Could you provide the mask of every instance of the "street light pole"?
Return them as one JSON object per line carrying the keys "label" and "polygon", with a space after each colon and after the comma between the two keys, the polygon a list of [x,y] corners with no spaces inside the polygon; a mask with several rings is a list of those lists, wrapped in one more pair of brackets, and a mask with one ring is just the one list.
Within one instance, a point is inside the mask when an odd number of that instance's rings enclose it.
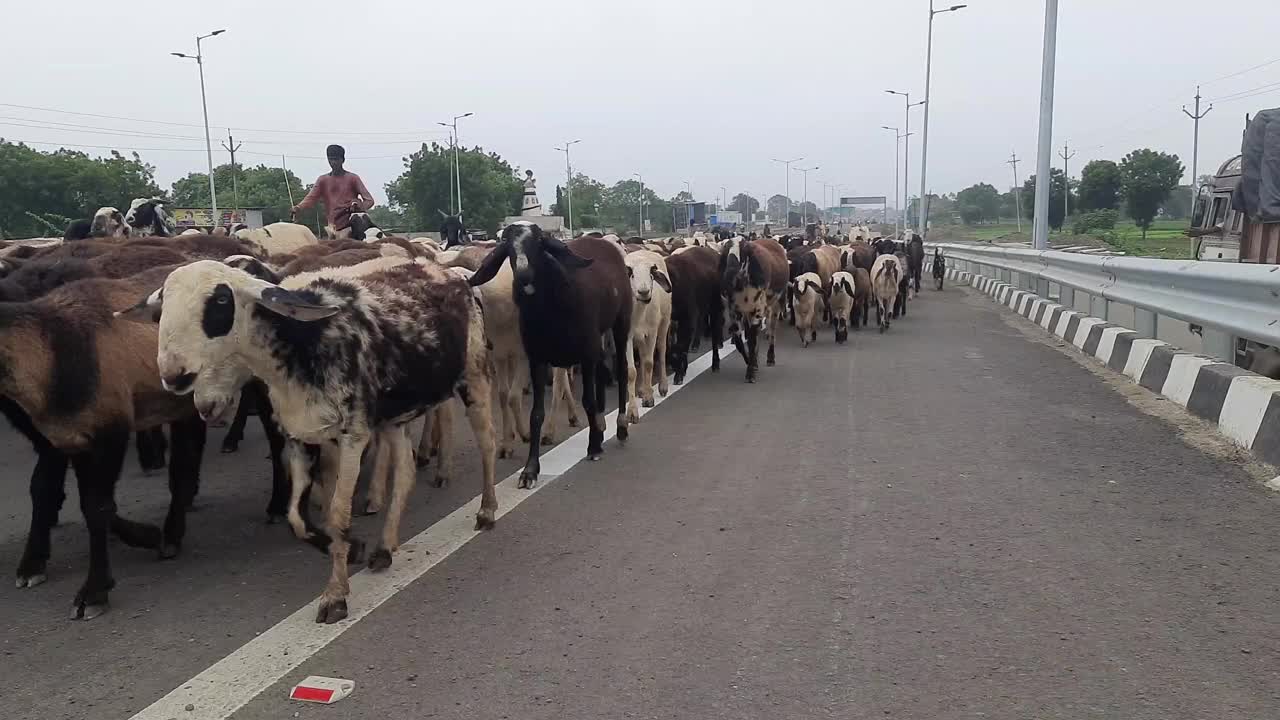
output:
{"label": "street light pole", "polygon": [[791,163],[802,161],[805,157],[798,157],[790,160],[772,159],[775,162],[784,164],[786,168],[786,207],[783,220],[785,227],[789,226],[789,215],[791,206],[790,189],[790,181]]}
{"label": "street light pole", "polygon": [[807,190],[808,185],[807,174],[810,171],[820,169],[820,166],[814,166],[810,168],[797,168],[796,171],[803,173],[804,179],[804,192],[803,190],[804,199],[802,205],[802,211],[803,215],[802,220],[802,224],[807,227],[807,205],[808,207]]}
{"label": "street light pole", "polygon": [[468,113],[453,117],[451,123],[438,122],[437,124],[452,129],[452,141],[454,153],[453,172],[450,178],[451,185],[456,184],[457,190],[457,212],[460,216],[463,210],[462,205],[460,177],[459,146],[457,120],[472,116],[474,112],[466,112]]}
{"label": "street light pole", "polygon": [[920,201],[918,229],[921,234],[927,234],[927,167],[929,122],[930,114],[932,41],[934,17],[939,14],[956,11],[966,7],[966,4],[958,4],[942,10],[935,10],[933,4],[934,0],[930,0],[930,12],[928,26],[925,92],[922,147],[920,193]]}
{"label": "street light pole", "polygon": [[572,197],[572,176],[570,160],[570,150],[571,146],[581,142],[580,138],[565,143],[564,147],[555,147],[554,149],[565,153],[566,163],[566,173],[567,179],[565,192],[567,209],[567,215],[568,233],[571,240],[573,236]]}
{"label": "street light pole", "polygon": [[[895,203],[898,202],[897,196],[899,185],[899,146],[901,138],[900,128],[888,126],[882,126],[882,129],[893,131],[895,134],[895,185],[894,189]],[[895,228],[894,233],[896,238],[899,232],[901,218],[904,217],[904,210],[895,214]]]}
{"label": "street light pole", "polygon": [[907,208],[909,204],[909,175],[910,165],[909,161],[910,135],[910,110],[914,107],[923,105],[924,101],[911,104],[910,93],[886,89],[886,93],[901,96],[905,98],[904,127],[903,132],[907,133],[903,151],[902,196],[902,206],[900,212],[902,216],[902,227],[904,231],[908,229],[909,223]]}
{"label": "street light pole", "polygon": [[639,207],[639,220],[640,218],[639,232],[642,237],[645,233],[644,216],[644,184],[642,175],[639,173],[634,173],[633,176],[639,179],[639,199],[638,203]]}
{"label": "street light pole", "polygon": [[206,145],[208,176],[211,199],[211,221],[214,226],[220,225],[218,214],[214,173],[214,168],[212,160],[211,137],[208,115],[206,90],[203,71],[202,40],[224,33],[224,28],[204,35],[200,35],[196,37],[197,52],[195,56],[175,52],[170,54],[177,57],[196,60],[198,67],[200,83]]}
{"label": "street light pole", "polygon": [[1048,246],[1049,218],[1049,204],[1051,189],[1052,138],[1057,26],[1058,0],[1046,0],[1046,10],[1044,31],[1037,167],[1037,178],[1034,201],[1034,249],[1046,250]]}

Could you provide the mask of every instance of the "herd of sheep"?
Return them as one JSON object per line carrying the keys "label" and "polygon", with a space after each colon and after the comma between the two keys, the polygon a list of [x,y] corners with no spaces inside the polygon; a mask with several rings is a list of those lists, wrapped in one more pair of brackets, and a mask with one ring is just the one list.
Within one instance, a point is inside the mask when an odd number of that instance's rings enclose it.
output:
{"label": "herd of sheep", "polygon": [[[685,380],[691,354],[708,338],[715,371],[726,336],[745,360],[748,383],[759,377],[758,345],[763,340],[772,366],[778,327],[789,318],[807,347],[825,323],[843,343],[875,306],[881,333],[919,287],[925,254],[918,235],[896,242],[861,229],[837,240],[812,225],[805,237],[733,236],[627,240],[593,233],[564,241],[525,221],[508,226],[496,242],[451,245],[389,236],[360,215],[342,236],[319,239],[303,226],[280,222],[262,229],[176,234],[159,201],[135,200],[126,214],[107,207],[57,240],[0,248],[0,411],[31,441],[38,458],[31,482],[32,523],[16,578],[20,589],[43,583],[68,466],[74,470],[91,550],[88,576],[74,598],[73,617],[89,619],[106,610],[113,582],[107,550],[107,533],[170,558],[180,552],[186,513],[197,493],[207,426],[232,425],[223,450],[233,450],[249,414],[256,410],[272,450],[270,519],[287,519],[294,533],[331,557],[331,573],[319,601],[317,622],[335,622],[347,616],[348,564],[365,561],[373,571],[388,567],[399,544],[399,523],[419,466],[438,456],[437,486],[453,477],[450,423],[458,399],[476,439],[482,464],[482,493],[476,528],[490,528],[496,519],[495,462],[529,443],[519,486],[537,483],[541,445],[555,440],[556,407],[565,402],[576,425],[575,373],[593,460],[603,453],[607,388],[617,386],[617,439],[624,443],[640,409]],[[119,517],[114,492],[132,438],[144,468],[168,467],[170,505],[162,528]],[[383,531],[371,551],[349,533],[356,482],[367,463],[371,483],[359,512],[384,514]],[[934,274],[941,288],[942,258],[934,257]],[[311,522],[312,505],[322,509],[323,522]],[[531,390],[531,407],[525,416],[522,396]]]}

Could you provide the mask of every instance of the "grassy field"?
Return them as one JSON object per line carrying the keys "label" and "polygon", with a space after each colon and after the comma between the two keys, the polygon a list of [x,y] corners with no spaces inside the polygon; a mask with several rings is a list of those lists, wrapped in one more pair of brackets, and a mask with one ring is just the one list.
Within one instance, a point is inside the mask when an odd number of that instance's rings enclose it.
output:
{"label": "grassy field", "polygon": [[[1119,223],[1106,241],[1096,237],[1054,232],[1049,239],[1052,244],[1090,245],[1103,246],[1135,256],[1181,259],[1190,257],[1191,242],[1186,233],[1188,221],[1160,220],[1153,224],[1144,241],[1141,229],[1129,220]],[[937,227],[930,231],[938,240],[964,240],[994,242],[1031,242],[1031,221],[1023,221],[1021,234],[1016,223],[1007,223],[969,227],[959,226]]]}

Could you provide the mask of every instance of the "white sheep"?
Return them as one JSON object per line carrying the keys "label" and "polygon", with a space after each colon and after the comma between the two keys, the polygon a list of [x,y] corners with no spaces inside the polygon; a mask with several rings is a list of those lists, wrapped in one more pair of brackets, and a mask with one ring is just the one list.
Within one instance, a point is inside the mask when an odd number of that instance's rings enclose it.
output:
{"label": "white sheep", "polygon": [[236,231],[235,236],[255,246],[257,250],[268,255],[291,254],[308,245],[316,245],[318,241],[314,233],[304,225],[288,222],[279,222],[253,229],[243,229]]}
{"label": "white sheep", "polygon": [[633,294],[633,302],[631,341],[637,358],[635,362],[629,363],[628,419],[632,422],[639,422],[638,394],[645,408],[655,406],[654,383],[658,384],[658,391],[664,398],[670,390],[666,370],[667,339],[672,317],[672,289],[664,258],[656,252],[644,250],[628,254],[625,260]]}
{"label": "white sheep", "polygon": [[796,321],[795,325],[804,347],[816,341],[817,335],[816,330],[823,298],[821,279],[817,273],[810,272],[801,274],[791,281]]}
{"label": "white sheep", "polygon": [[872,294],[877,304],[877,313],[879,332],[883,332],[888,329],[898,296],[900,283],[903,276],[903,271],[897,256],[890,254],[885,254],[876,258],[871,271]]}

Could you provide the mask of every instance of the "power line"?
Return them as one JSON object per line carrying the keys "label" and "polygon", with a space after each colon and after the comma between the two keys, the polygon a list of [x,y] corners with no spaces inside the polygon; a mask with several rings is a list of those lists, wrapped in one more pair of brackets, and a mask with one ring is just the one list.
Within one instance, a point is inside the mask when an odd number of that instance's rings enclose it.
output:
{"label": "power line", "polygon": [[1247,98],[1272,92],[1280,88],[1280,81],[1243,90],[1216,98],[1209,99],[1214,102],[1223,102]]}
{"label": "power line", "polygon": [[[112,145],[97,145],[25,140],[5,140],[11,142],[27,145],[37,145],[64,148],[87,149],[96,149],[138,152],[204,152],[204,148],[166,148],[144,147],[127,147]],[[403,158],[403,153],[394,155],[358,156],[349,156],[347,160],[365,160]],[[280,153],[257,152],[239,149],[238,154],[243,154],[278,158]],[[327,160],[322,156],[289,155],[295,158],[313,160]]]}
{"label": "power line", "polygon": [[[363,135],[429,135],[438,136],[446,134],[431,128],[400,131],[385,131],[305,130],[238,127],[236,129],[258,132],[291,134],[356,136]],[[203,128],[203,125],[168,121],[151,120],[139,118],[92,113],[10,103],[0,103],[0,107],[6,107],[68,115],[163,125],[180,127]],[[227,130],[227,126],[216,126]]]}
{"label": "power line", "polygon": [[1280,63],[1280,58],[1276,58],[1245,69],[1222,76],[1203,83],[1201,85],[1208,85],[1225,80],[1240,76],[1261,68]]}

